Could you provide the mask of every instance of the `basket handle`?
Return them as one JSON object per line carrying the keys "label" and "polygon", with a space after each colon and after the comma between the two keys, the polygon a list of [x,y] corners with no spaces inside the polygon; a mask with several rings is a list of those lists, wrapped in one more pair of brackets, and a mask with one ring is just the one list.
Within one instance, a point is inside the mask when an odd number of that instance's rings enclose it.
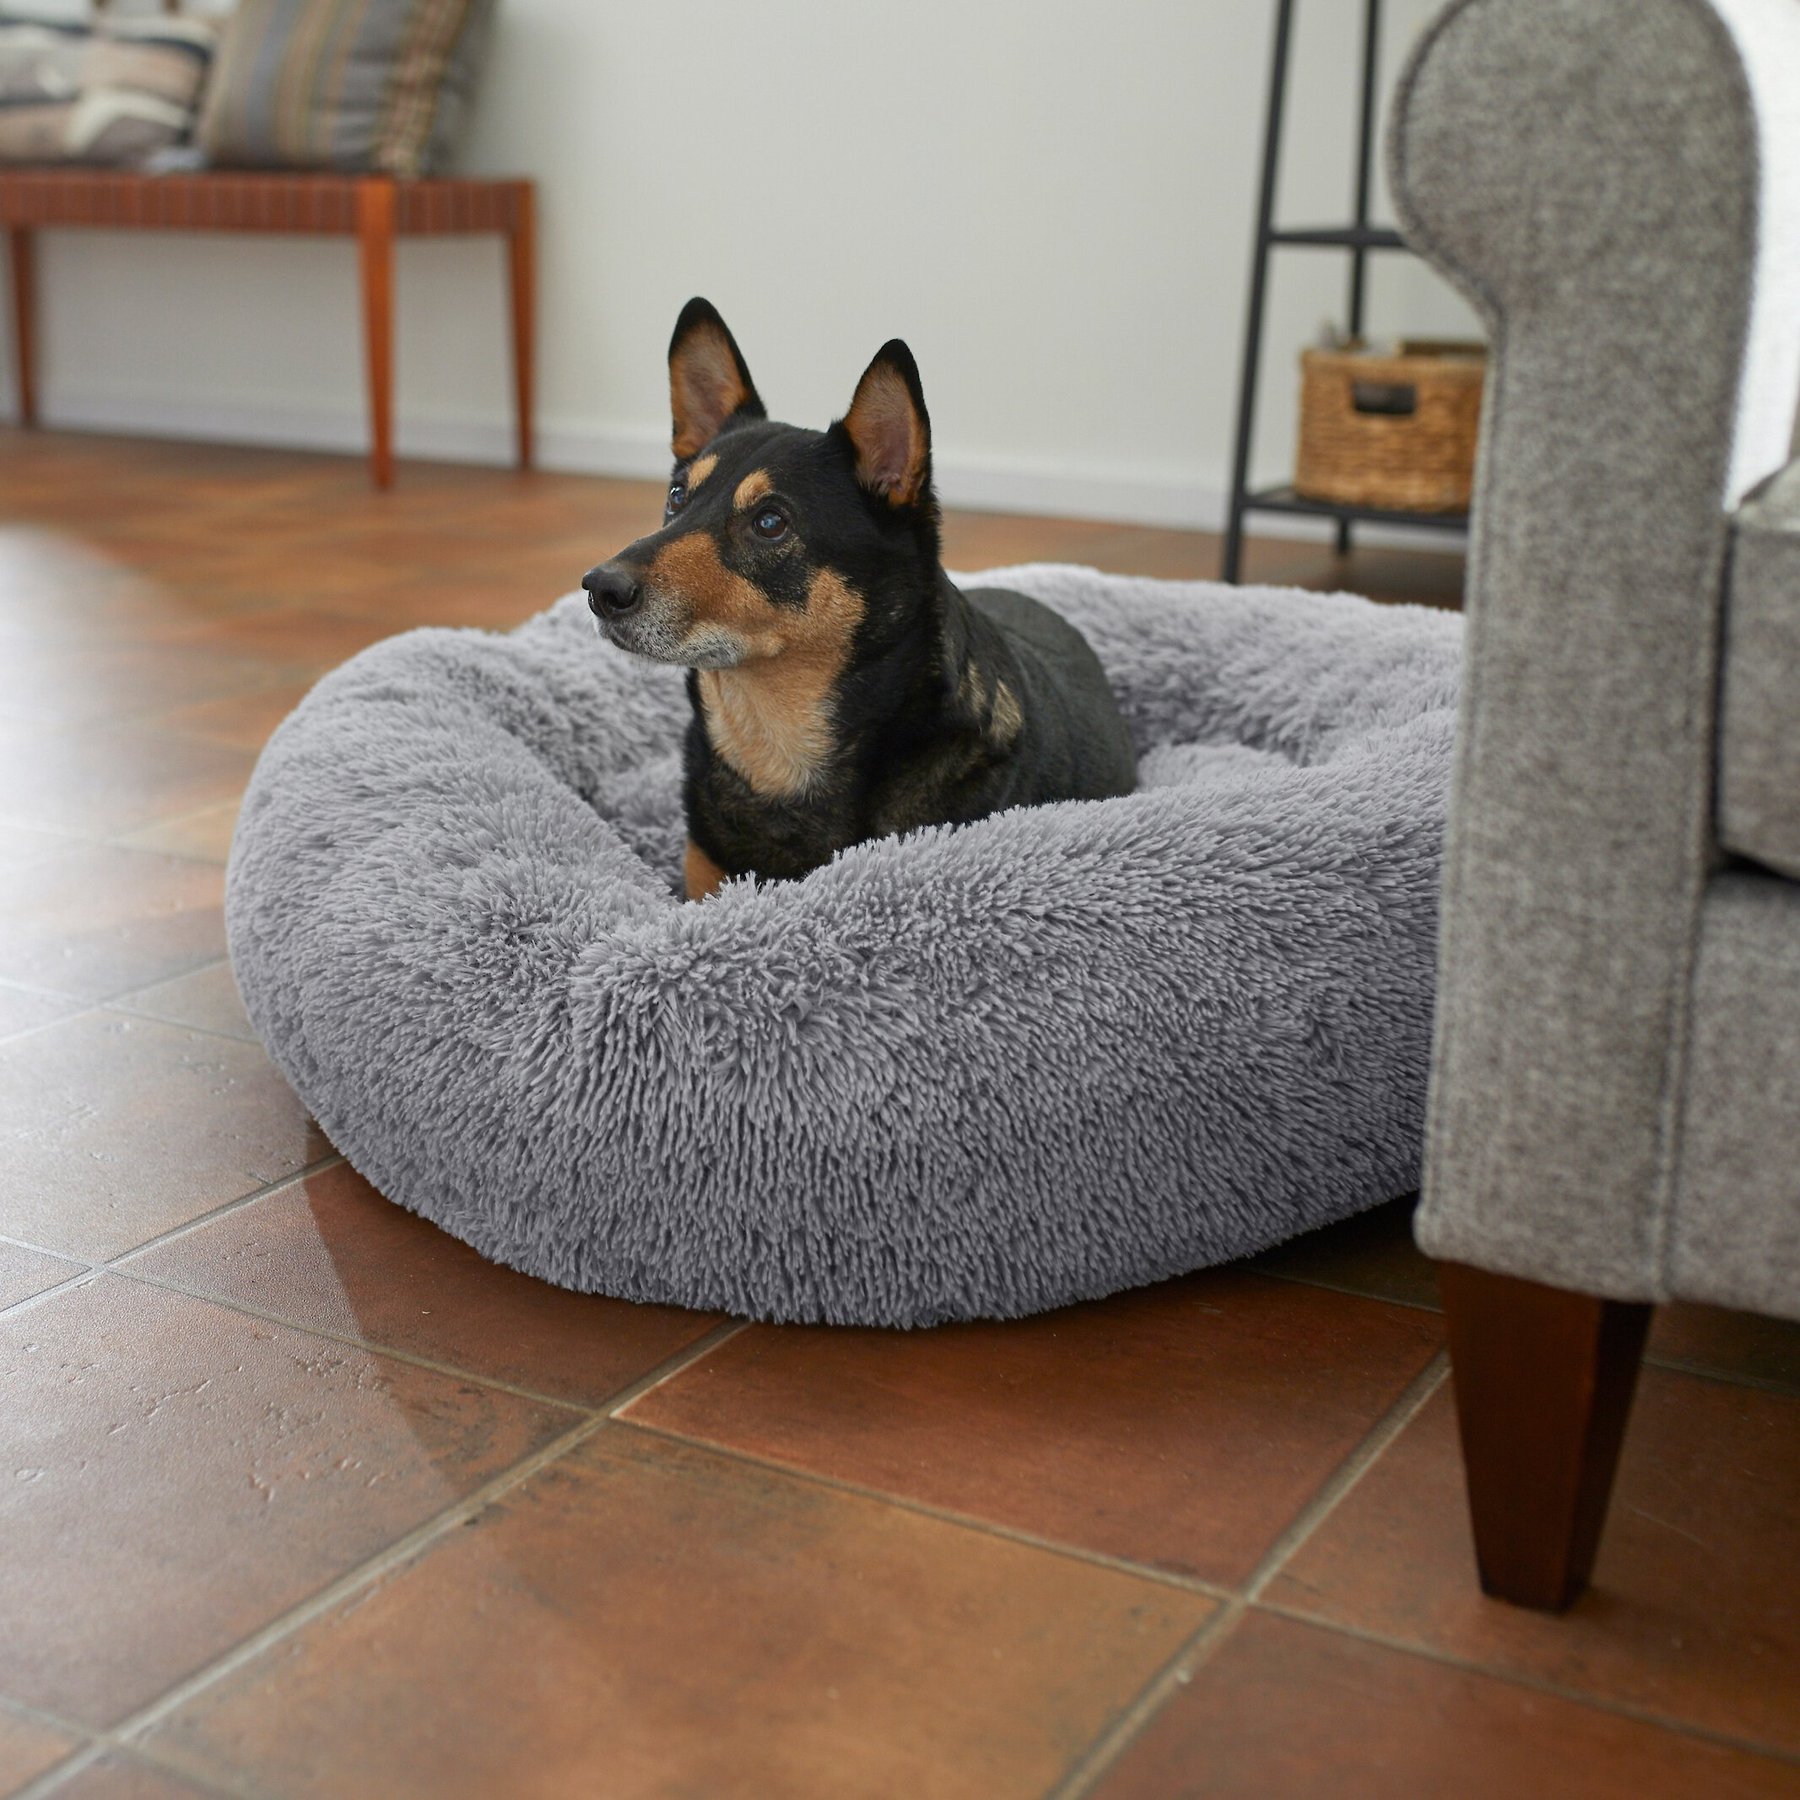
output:
{"label": "basket handle", "polygon": [[1351,384],[1352,407],[1357,413],[1392,416],[1411,416],[1417,411],[1417,389],[1415,384],[1407,382],[1382,382],[1354,379]]}

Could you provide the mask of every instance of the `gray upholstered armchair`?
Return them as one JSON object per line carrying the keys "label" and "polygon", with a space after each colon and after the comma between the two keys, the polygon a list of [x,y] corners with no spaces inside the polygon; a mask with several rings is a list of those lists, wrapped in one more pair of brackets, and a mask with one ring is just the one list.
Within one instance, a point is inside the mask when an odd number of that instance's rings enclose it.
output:
{"label": "gray upholstered armchair", "polygon": [[1577,1594],[1592,1563],[1652,1303],[1677,1296],[1800,1318],[1800,466],[1790,464],[1800,400],[1800,0],[1459,0],[1421,41],[1402,81],[1389,149],[1404,233],[1480,307],[1494,343],[1468,579],[1465,683],[1445,879],[1439,1002],[1419,1243],[1440,1261],[1482,1579],[1492,1593],[1557,1608]]}

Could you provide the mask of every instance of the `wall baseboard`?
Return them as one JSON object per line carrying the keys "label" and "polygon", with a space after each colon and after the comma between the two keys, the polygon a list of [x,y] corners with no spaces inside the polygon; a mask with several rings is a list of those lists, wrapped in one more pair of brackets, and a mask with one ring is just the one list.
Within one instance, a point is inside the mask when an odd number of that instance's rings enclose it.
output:
{"label": "wall baseboard", "polygon": [[[1089,519],[1123,525],[1221,531],[1228,497],[1222,481],[1163,468],[1075,467],[951,453],[934,458],[938,492],[944,505],[974,510]],[[180,401],[159,395],[79,394],[48,395],[41,409],[46,427],[350,454],[366,451],[366,424],[361,415],[337,406],[299,407],[287,403]],[[537,465],[558,472],[656,480],[668,471],[667,439],[658,430],[551,421],[539,423]],[[478,416],[424,413],[397,407],[397,455],[504,467],[511,459],[510,424]],[[1457,540],[1432,531],[1363,526],[1360,533],[1371,543],[1440,550],[1454,548]],[[1258,535],[1322,541],[1331,528],[1323,521],[1263,513],[1254,520]]]}

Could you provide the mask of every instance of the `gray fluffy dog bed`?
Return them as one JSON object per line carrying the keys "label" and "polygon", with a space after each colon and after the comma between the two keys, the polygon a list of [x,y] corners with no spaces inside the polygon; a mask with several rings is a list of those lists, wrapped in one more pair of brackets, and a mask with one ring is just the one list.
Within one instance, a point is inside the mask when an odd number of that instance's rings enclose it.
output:
{"label": "gray fluffy dog bed", "polygon": [[425,629],[376,645],[321,682],[269,744],[250,784],[231,857],[227,916],[237,977],[261,1038],[335,1143],[380,1190],[501,1262],[571,1288],[779,1319],[906,1325],[1026,1313],[1241,1256],[1409,1189],[1417,1179],[1431,1009],[1439,858],[1460,642],[1456,618],[1340,596],[1142,581],[1042,565],[991,577],[1051,603],[1087,632],[1121,698],[1140,752],[1142,791],[1123,799],[1042,807],[856,847],[798,884],[734,884],[699,906],[680,903],[682,671],[635,661],[597,640],[577,595],[507,636]]}

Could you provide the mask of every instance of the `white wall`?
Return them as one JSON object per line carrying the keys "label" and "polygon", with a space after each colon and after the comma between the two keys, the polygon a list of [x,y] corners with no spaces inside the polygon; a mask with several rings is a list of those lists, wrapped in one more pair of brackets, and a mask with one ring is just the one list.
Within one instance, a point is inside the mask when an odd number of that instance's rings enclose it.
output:
{"label": "white wall", "polygon": [[[504,0],[464,167],[538,178],[541,210],[540,453],[545,466],[619,473],[660,473],[667,439],[663,354],[676,311],[691,292],[707,293],[730,321],[773,412],[813,425],[842,410],[865,361],[888,335],[906,336],[920,360],[935,426],[940,488],[949,502],[1187,524],[1216,524],[1226,486],[1273,0],[918,0],[906,10],[841,1]],[[49,422],[334,447],[362,441],[353,257],[348,243],[63,232],[43,240],[43,410]],[[492,240],[413,242],[400,250],[399,433],[401,451],[504,461],[508,411],[499,248]],[[1347,218],[1359,3],[1309,0],[1300,6],[1281,210],[1290,224]],[[1346,263],[1333,253],[1278,252],[1258,473],[1278,477],[1291,461],[1294,355],[1326,316],[1342,316]],[[1371,326],[1378,333],[1468,329],[1465,309],[1413,258],[1376,259]],[[1384,89],[1431,0],[1395,0],[1384,59]]]}

